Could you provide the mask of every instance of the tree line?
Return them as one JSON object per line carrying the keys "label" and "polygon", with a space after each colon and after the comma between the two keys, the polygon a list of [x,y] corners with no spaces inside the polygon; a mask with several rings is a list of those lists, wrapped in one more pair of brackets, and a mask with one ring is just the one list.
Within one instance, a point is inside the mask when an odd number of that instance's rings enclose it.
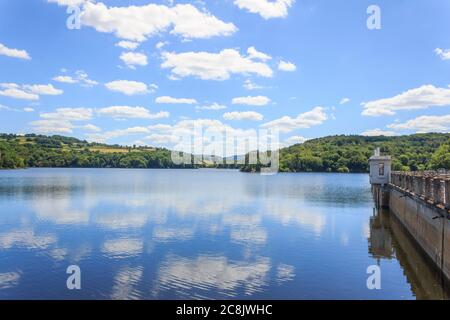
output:
{"label": "tree line", "polygon": [[[354,135],[339,135],[309,140],[304,143],[291,146],[280,150],[280,156],[279,171],[284,172],[365,172],[369,172],[368,160],[373,154],[374,149],[379,147],[381,152],[392,156],[393,160],[392,165],[395,171],[418,171],[442,169],[450,169],[450,134],[438,133],[427,133],[392,137],[380,136],[371,137]],[[241,169],[248,172],[260,170],[260,164],[255,165],[246,165]]]}
{"label": "tree line", "polygon": [[[353,135],[349,136],[342,135],[313,139],[301,144],[294,145],[280,150],[280,157],[279,168],[281,172],[368,172],[368,160],[378,146],[383,153],[393,156],[393,170],[408,171],[420,171],[434,169],[450,169],[450,134],[429,133],[404,136],[386,137],[382,136],[370,137]],[[171,151],[164,148],[134,147],[126,147],[89,142],[70,137],[58,136],[49,136],[30,134],[22,136],[11,134],[0,134],[0,168],[56,167],[91,168],[194,168],[203,167],[230,168],[238,168],[246,172],[259,171],[261,164],[250,165],[200,164],[193,165],[189,164],[175,165],[171,158]]]}

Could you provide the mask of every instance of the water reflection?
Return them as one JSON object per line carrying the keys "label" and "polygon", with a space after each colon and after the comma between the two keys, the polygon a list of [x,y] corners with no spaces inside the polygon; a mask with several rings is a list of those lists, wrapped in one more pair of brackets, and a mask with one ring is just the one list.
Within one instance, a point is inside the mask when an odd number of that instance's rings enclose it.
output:
{"label": "water reflection", "polygon": [[419,299],[450,299],[450,288],[446,288],[446,284],[438,271],[432,267],[430,262],[423,252],[417,249],[416,245],[400,222],[387,210],[382,210],[374,215],[370,220],[370,226],[369,251],[373,256],[379,260],[384,259],[397,259],[401,265],[415,295]]}
{"label": "water reflection", "polygon": [[[266,284],[269,271],[271,267],[270,259],[266,257],[260,257],[255,260],[250,262],[232,261],[223,256],[204,255],[192,258],[187,258],[170,254],[162,263],[158,273],[158,286],[154,293],[157,298],[161,290],[170,291],[175,290],[181,297],[188,298],[192,296],[192,292],[195,292],[195,298],[236,297],[238,290],[242,290],[245,296],[250,296],[254,293],[260,291]],[[214,296],[211,296],[211,292],[214,292]]]}
{"label": "water reflection", "polygon": [[[378,215],[372,216],[372,202],[367,175],[303,174],[282,174],[270,177],[225,170],[116,170],[72,169],[34,169],[0,172],[0,298],[106,299],[257,298],[314,299],[369,298],[427,298],[440,287],[432,278],[433,270],[420,263],[420,275],[410,270],[417,267],[418,261],[409,262],[412,255],[393,225]],[[367,266],[379,262],[388,275],[385,287],[381,292],[371,292],[365,287]],[[71,264],[81,265],[83,277],[82,291],[72,292],[65,289],[66,267]],[[366,246],[369,237],[369,254]]]}

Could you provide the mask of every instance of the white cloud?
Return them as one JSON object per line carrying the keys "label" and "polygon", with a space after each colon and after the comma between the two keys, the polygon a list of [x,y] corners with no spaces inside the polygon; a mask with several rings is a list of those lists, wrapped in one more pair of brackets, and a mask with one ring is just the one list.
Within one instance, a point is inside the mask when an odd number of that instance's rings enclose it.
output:
{"label": "white cloud", "polygon": [[272,57],[264,53],[257,51],[255,47],[249,47],[247,51],[248,57],[251,59],[256,59],[264,61],[270,60],[271,58]]}
{"label": "white cloud", "polygon": [[77,80],[70,76],[56,76],[52,78],[53,80],[58,82],[65,83],[73,84],[78,82]]}
{"label": "white cloud", "polygon": [[140,43],[131,41],[126,41],[124,40],[117,43],[116,42],[116,46],[123,48],[123,49],[134,50],[140,45]]}
{"label": "white cloud", "polygon": [[18,108],[13,108],[8,106],[2,105],[0,103],[0,110],[12,111],[17,112],[33,112],[34,110],[34,109],[30,107]]}
{"label": "white cloud", "polygon": [[27,52],[28,51],[23,50],[13,49],[7,47],[1,43],[0,44],[0,55],[4,55],[10,57],[28,60],[32,59],[31,58]]}
{"label": "white cloud", "polygon": [[389,129],[400,130],[411,130],[419,133],[428,132],[450,132],[450,115],[445,115],[441,116],[420,116],[414,119],[407,121],[403,123],[396,123],[388,125]]}
{"label": "white cloud", "polygon": [[350,100],[349,98],[342,98],[339,103],[341,105],[345,104],[351,101]]}
{"label": "white cloud", "polygon": [[201,110],[220,110],[228,108],[224,105],[223,105],[216,103],[212,103],[214,104],[203,106],[197,106],[196,109]]}
{"label": "white cloud", "polygon": [[394,136],[397,134],[393,131],[382,130],[378,128],[375,129],[367,130],[361,133],[361,135],[366,136]]}
{"label": "white cloud", "polygon": [[166,44],[167,46],[168,42],[162,41],[158,42],[155,46],[158,50],[159,49],[163,48]]}
{"label": "white cloud", "polygon": [[[85,71],[81,70],[77,70],[73,76],[67,75],[61,75],[53,77],[52,80],[63,83],[72,84],[79,83],[83,86],[87,87],[91,87],[98,84],[98,82],[93,80],[89,79],[88,75]],[[66,69],[62,71],[66,72]]]}
{"label": "white cloud", "polygon": [[296,135],[294,135],[285,140],[285,141],[288,145],[301,144],[307,141],[308,139],[304,137]]}
{"label": "white cloud", "polygon": [[102,133],[98,133],[90,134],[87,135],[88,140],[98,142],[105,142],[111,139],[125,136],[142,134],[149,133],[149,129],[146,127],[129,127],[131,128],[113,130]]}
{"label": "white cloud", "polygon": [[152,93],[156,92],[159,88],[160,87],[156,84],[153,83],[149,85],[149,91]]}
{"label": "white cloud", "polygon": [[179,138],[175,136],[170,134],[161,134],[155,133],[145,137],[144,139],[149,141],[154,144],[164,145],[178,142]]}
{"label": "white cloud", "polygon": [[450,49],[446,49],[437,48],[436,47],[435,52],[442,60],[450,60]]}
{"label": "white cloud", "polygon": [[232,104],[237,105],[245,105],[262,106],[267,105],[270,101],[271,100],[267,97],[263,96],[248,96],[244,97],[237,97],[232,99]]}
{"label": "white cloud", "polygon": [[40,95],[61,95],[63,92],[63,90],[57,89],[52,86],[54,85],[48,84],[46,85],[24,85],[24,89],[25,89],[33,93]]}
{"label": "white cloud", "polygon": [[251,111],[247,111],[239,112],[236,111],[234,112],[223,113],[223,118],[226,120],[243,120],[256,121],[260,121],[264,118],[262,114],[255,112]]}
{"label": "white cloud", "polygon": [[74,128],[77,127],[71,122],[76,121],[83,121],[90,120],[93,114],[92,109],[86,108],[57,108],[54,112],[42,113],[40,115],[41,120],[31,122],[31,124],[34,128],[34,131],[41,133],[60,133],[64,134],[68,133],[72,133]]}
{"label": "white cloud", "polygon": [[[162,124],[152,125],[148,127],[152,134],[158,134],[172,137],[166,137],[166,141],[171,141],[170,149],[201,154],[214,154],[220,156],[226,155],[229,156],[237,154],[244,154],[252,150],[265,148],[268,147],[260,142],[264,140],[264,135],[258,137],[256,130],[236,128],[225,124],[218,120],[212,119],[198,119],[194,120],[182,120],[172,125]],[[242,142],[249,142],[247,143],[235,145],[233,139],[228,139],[225,141],[219,136],[233,137]],[[274,141],[272,145],[273,149],[281,146]],[[191,141],[193,141],[194,151],[192,147]],[[154,140],[152,144],[157,144]]]}
{"label": "white cloud", "polygon": [[54,111],[56,112],[40,113],[40,117],[44,119],[54,120],[69,121],[80,121],[91,120],[93,113],[92,109],[88,108],[59,108]]}
{"label": "white cloud", "polygon": [[140,66],[144,66],[148,64],[147,57],[146,55],[142,53],[130,52],[125,52],[127,53],[123,53],[120,55],[120,59],[125,63],[127,67],[134,69],[136,65]]}
{"label": "white cloud", "polygon": [[145,94],[149,92],[148,87],[145,83],[135,81],[121,80],[117,80],[105,84],[105,87],[110,90],[122,93],[126,95],[130,95]]}
{"label": "white cloud", "polygon": [[179,35],[186,39],[197,38],[209,38],[215,36],[230,36],[238,30],[233,23],[226,23],[220,20],[205,10],[201,11],[190,4],[181,4],[171,7],[151,3],[143,6],[113,7],[108,7],[102,3],[95,3],[87,2],[83,7],[80,18],[83,25],[92,27],[99,32],[109,33],[113,33],[119,38],[131,41],[140,42],[147,40],[148,38],[169,30],[171,34]]}
{"label": "white cloud", "polygon": [[245,89],[250,91],[252,90],[256,90],[263,89],[263,87],[254,83],[249,79],[248,79],[244,82],[243,86]]}
{"label": "white cloud", "polygon": [[56,3],[60,6],[75,6],[80,5],[91,0],[46,0],[50,3]]}
{"label": "white cloud", "polygon": [[93,80],[89,79],[88,74],[82,70],[78,70],[75,72],[76,78],[79,82],[80,82],[82,86],[91,87],[98,84],[98,82]]}
{"label": "white cloud", "polygon": [[285,18],[288,14],[288,9],[292,6],[295,1],[293,0],[240,0],[235,0],[234,3],[236,5],[241,9],[245,9],[250,12],[260,14],[264,19],[277,18]]}
{"label": "white cloud", "polygon": [[41,84],[37,85],[19,85],[15,83],[0,83],[0,88],[3,88],[3,90],[0,90],[0,95],[9,97],[11,98],[27,100],[38,100],[40,95],[59,95],[63,93],[63,91],[55,88],[50,84],[44,85]]}
{"label": "white cloud", "polygon": [[18,99],[29,100],[38,100],[39,98],[39,96],[38,95],[26,92],[20,89],[14,88],[7,88],[9,89],[0,90],[0,95],[5,96],[12,98]]}
{"label": "white cloud", "polygon": [[280,61],[278,67],[278,69],[282,71],[291,72],[296,71],[296,65],[290,62],[282,61]]}
{"label": "white cloud", "polygon": [[249,58],[241,56],[239,52],[233,49],[225,49],[218,53],[200,52],[172,53],[166,52],[162,53],[163,62],[161,65],[162,68],[170,68],[173,77],[178,78],[193,76],[205,80],[226,80],[230,78],[231,74],[254,74],[265,77],[272,77],[273,72],[267,64],[260,62],[256,62]]}
{"label": "white cloud", "polygon": [[2,105],[0,103],[0,110],[13,111],[18,111],[20,110],[11,107]]}
{"label": "white cloud", "polygon": [[295,118],[292,118],[288,116],[282,116],[284,117],[269,122],[262,125],[262,127],[267,128],[274,128],[278,129],[281,133],[287,133],[297,129],[304,129],[319,125],[327,120],[327,116],[325,112],[323,107],[315,107],[315,108],[307,112],[300,114]]}
{"label": "white cloud", "polygon": [[438,88],[431,85],[423,85],[421,87],[409,90],[393,97],[389,98],[371,101],[362,103],[364,109],[361,115],[370,116],[393,115],[399,110],[404,110],[425,109],[434,106],[445,106],[450,105],[450,89],[444,88]]}
{"label": "white cloud", "polygon": [[162,97],[157,97],[155,100],[156,103],[161,104],[195,104],[198,102],[194,99],[186,98],[175,98],[168,96],[160,96]]}
{"label": "white cloud", "polygon": [[163,111],[156,113],[151,113],[148,109],[141,107],[119,106],[109,106],[111,107],[102,108],[96,111],[98,115],[110,117],[117,119],[127,119],[131,118],[146,119],[155,119],[166,118],[171,115],[167,112]]}
{"label": "white cloud", "polygon": [[87,131],[95,132],[99,132],[103,131],[99,127],[92,124],[87,124],[82,127],[82,129],[83,129]]}

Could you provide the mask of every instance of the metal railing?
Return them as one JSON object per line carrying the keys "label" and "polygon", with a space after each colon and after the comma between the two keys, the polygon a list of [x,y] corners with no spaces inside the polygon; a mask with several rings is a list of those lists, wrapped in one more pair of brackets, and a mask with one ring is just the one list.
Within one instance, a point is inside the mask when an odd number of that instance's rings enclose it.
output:
{"label": "metal railing", "polygon": [[390,183],[395,186],[419,197],[426,201],[431,202],[437,205],[443,206],[447,209],[450,209],[450,171],[435,171],[413,172],[396,172],[391,172],[391,179]]}

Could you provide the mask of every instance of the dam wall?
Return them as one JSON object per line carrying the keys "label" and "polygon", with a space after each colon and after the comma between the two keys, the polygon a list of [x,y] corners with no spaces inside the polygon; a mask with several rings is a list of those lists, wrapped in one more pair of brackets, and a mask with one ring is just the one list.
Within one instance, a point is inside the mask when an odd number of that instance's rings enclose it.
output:
{"label": "dam wall", "polygon": [[450,175],[446,174],[430,173],[415,173],[391,172],[390,182],[385,185],[372,185],[373,194],[375,202],[378,207],[388,207],[390,210],[403,225],[417,244],[442,273],[443,278],[450,281]]}

